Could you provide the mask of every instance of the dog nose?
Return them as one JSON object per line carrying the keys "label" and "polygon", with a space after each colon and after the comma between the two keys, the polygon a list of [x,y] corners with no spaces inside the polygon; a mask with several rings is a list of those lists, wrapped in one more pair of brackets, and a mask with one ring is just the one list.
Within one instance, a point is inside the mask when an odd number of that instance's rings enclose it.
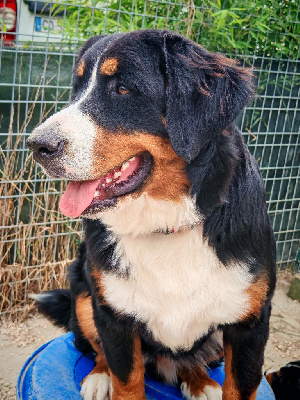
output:
{"label": "dog nose", "polygon": [[40,161],[46,160],[45,161],[53,159],[57,157],[63,150],[65,145],[65,141],[53,135],[48,135],[44,131],[42,136],[37,136],[33,135],[33,137],[28,137],[27,142],[28,147],[33,153],[34,157]]}

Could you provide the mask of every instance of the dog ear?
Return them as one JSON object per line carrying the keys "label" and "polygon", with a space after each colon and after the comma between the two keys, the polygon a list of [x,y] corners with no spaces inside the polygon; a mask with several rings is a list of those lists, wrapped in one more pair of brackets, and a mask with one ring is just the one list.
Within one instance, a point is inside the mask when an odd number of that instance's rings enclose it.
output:
{"label": "dog ear", "polygon": [[166,66],[167,91],[166,110],[166,120],[170,141],[176,153],[186,161],[191,162],[208,143],[222,131],[232,123],[239,113],[253,97],[254,93],[252,82],[253,75],[251,69],[239,67],[236,61],[229,59],[218,53],[211,53],[190,40],[177,35],[166,33],[164,37],[164,51]]}

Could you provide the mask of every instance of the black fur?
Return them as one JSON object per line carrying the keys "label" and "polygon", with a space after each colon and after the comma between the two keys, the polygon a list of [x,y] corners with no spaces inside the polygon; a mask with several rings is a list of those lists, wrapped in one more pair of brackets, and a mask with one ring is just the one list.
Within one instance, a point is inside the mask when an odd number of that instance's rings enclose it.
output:
{"label": "black fur", "polygon": [[59,289],[55,290],[49,291],[37,299],[36,300],[38,311],[47,317],[51,319],[54,325],[58,326],[66,330],[71,330],[70,324],[71,316],[71,291],[67,289]]}
{"label": "black fur", "polygon": [[213,144],[219,134],[231,124],[240,112],[250,101],[254,94],[251,78],[244,69],[240,68],[232,61],[228,63],[222,55],[210,53],[203,48],[184,38],[166,33],[165,38],[166,76],[168,85],[166,106],[168,131],[171,143],[177,154],[188,162],[194,160],[201,150]]}
{"label": "black fur", "polygon": [[113,374],[125,384],[128,382],[133,368],[134,360],[134,332],[131,324],[125,323],[128,321],[123,321],[117,317],[114,311],[109,307],[104,305],[100,305],[95,296],[93,296],[93,302],[95,323],[101,336],[101,341],[107,362]]}
{"label": "black fur", "polygon": [[[86,50],[82,55],[81,59],[86,61],[87,65],[94,65],[93,61],[101,55],[100,65],[102,61],[117,54],[121,61],[118,71],[114,76],[99,75],[95,90],[91,97],[83,102],[80,107],[82,112],[90,116],[100,125],[112,132],[117,132],[121,129],[127,132],[142,131],[161,136],[167,136],[167,132],[161,120],[161,115],[165,113],[165,75],[163,71],[164,59],[161,46],[163,39],[160,32],[153,31],[153,42],[148,40],[147,34],[141,32],[137,34],[129,33],[125,35],[116,34],[97,41],[94,46],[87,46]],[[74,85],[73,99],[77,100],[88,81],[92,72],[91,68],[87,68],[84,73],[83,77],[74,76]],[[120,96],[117,89],[121,84],[131,90],[129,96]],[[141,111],[134,114],[128,111],[134,109]],[[147,82],[141,78],[148,76]],[[104,46],[108,47],[103,51]]]}
{"label": "black fur", "polygon": [[[209,243],[216,251],[219,258],[225,265],[234,260],[248,263],[252,271],[259,272],[260,269],[266,269],[272,271],[269,278],[273,277],[270,283],[272,290],[275,284],[274,276],[275,254],[275,241],[272,229],[270,223],[265,202],[264,187],[258,167],[255,161],[249,153],[244,144],[240,142],[238,156],[239,154],[239,161],[235,169],[224,201],[212,210],[208,215],[204,225],[204,233],[207,238]],[[201,204],[201,193],[205,193],[208,197],[210,192],[208,184],[205,191],[199,190],[198,202],[200,209],[203,208]],[[222,164],[220,160],[215,162],[219,164],[220,169]],[[228,161],[225,162],[224,170],[228,165]],[[232,158],[228,157],[230,163]]]}
{"label": "black fur", "polygon": [[89,260],[97,265],[101,259],[101,269],[107,271],[116,270],[118,267],[118,261],[112,262],[114,253],[116,247],[116,243],[105,225],[98,220],[91,220],[85,219],[84,224],[85,232],[89,239],[86,243],[87,251],[89,256]]}
{"label": "black fur", "polygon": [[262,375],[262,368],[264,360],[264,350],[269,334],[269,319],[271,310],[270,301],[263,308],[258,319],[224,327],[223,331],[224,339],[224,346],[229,345],[232,350],[232,372],[241,395],[241,399],[248,399],[260,383]]}
{"label": "black fur", "polygon": [[90,293],[89,289],[90,287],[85,273],[86,253],[85,243],[82,243],[79,248],[76,260],[68,267],[68,273],[67,275],[70,282],[70,289],[59,289],[46,292],[46,296],[36,299],[36,303],[39,311],[52,320],[54,324],[61,327],[67,331],[73,331],[75,335],[75,346],[83,353],[89,353],[94,351],[88,340],[83,335],[78,323],[78,320],[76,314],[76,298],[83,293]]}
{"label": "black fur", "polygon": [[278,371],[267,374],[267,378],[271,386],[277,400],[299,400],[300,396],[300,361],[295,361],[289,363],[283,367]]}

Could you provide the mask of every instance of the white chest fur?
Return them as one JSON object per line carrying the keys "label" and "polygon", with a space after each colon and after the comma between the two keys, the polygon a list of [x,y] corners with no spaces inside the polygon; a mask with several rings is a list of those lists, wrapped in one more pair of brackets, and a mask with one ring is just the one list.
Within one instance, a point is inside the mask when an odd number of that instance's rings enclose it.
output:
{"label": "white chest fur", "polygon": [[118,310],[135,317],[146,324],[155,339],[172,349],[189,349],[197,339],[209,331],[209,327],[219,324],[237,321],[246,310],[248,297],[246,290],[252,280],[245,267],[238,265],[233,265],[229,268],[222,265],[214,252],[203,239],[201,225],[191,230],[184,230],[173,234],[167,235],[156,233],[145,236],[124,235],[119,240],[115,256],[121,261],[120,269],[129,271],[129,277],[123,277],[112,274],[104,274],[105,296],[110,304]]}

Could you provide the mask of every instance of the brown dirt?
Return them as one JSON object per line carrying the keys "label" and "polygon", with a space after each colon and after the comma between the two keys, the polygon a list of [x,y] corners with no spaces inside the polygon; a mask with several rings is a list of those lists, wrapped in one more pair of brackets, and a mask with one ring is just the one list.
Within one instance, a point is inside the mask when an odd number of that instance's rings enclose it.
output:
{"label": "brown dirt", "polygon": [[[39,347],[44,343],[62,334],[62,330],[55,327],[43,317],[39,316],[33,316],[26,319],[26,321],[18,324],[13,322],[5,321],[1,321],[0,327],[0,400],[11,400],[15,399],[15,387],[19,372],[28,357]],[[266,350],[264,370],[274,369],[276,370],[280,367],[291,361],[300,359],[300,302],[292,300],[286,295],[290,284],[291,274],[287,273],[281,273],[278,278],[277,286],[273,301],[270,335]]]}
{"label": "brown dirt", "polygon": [[272,310],[269,341],[268,341],[265,354],[265,370],[271,369],[276,370],[290,361],[300,360],[300,302],[291,299],[287,295],[290,285],[292,274],[288,273],[280,273],[278,276],[276,289],[272,304]]}
{"label": "brown dirt", "polygon": [[46,319],[40,316],[35,316],[29,317],[22,323],[17,323],[9,321],[1,321],[0,328],[0,400],[11,400],[15,399],[15,388],[19,373],[23,365],[29,356],[39,347],[43,344],[64,333],[62,330],[54,326]]}

